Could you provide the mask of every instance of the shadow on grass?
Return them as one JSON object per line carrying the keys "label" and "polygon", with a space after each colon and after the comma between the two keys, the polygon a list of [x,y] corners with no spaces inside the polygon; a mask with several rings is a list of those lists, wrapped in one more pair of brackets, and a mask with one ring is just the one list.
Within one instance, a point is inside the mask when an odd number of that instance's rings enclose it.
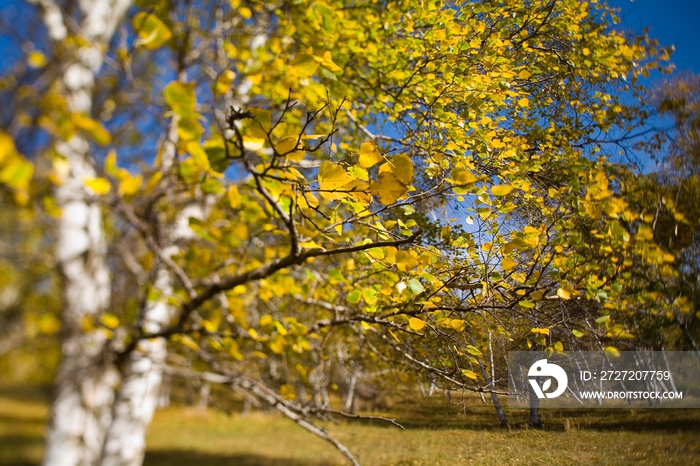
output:
{"label": "shadow on grass", "polygon": [[[686,432],[700,432],[700,409],[620,408],[618,409],[541,409],[540,414],[546,431],[566,431],[573,430],[651,432],[667,433]],[[466,408],[455,401],[449,402],[441,397],[431,397],[398,402],[390,412],[381,414],[386,417],[394,418],[407,429],[420,429],[437,430],[458,429],[480,431],[501,431],[505,428],[500,425],[493,406],[478,403],[473,400],[466,401]],[[506,409],[504,409],[510,423],[510,430],[532,429],[529,425],[529,411],[525,409]],[[363,420],[351,422],[366,425],[393,427],[389,424]]]}
{"label": "shadow on grass", "polygon": [[43,437],[39,435],[35,436],[11,435],[0,436],[0,465],[5,466],[30,466],[28,465],[36,466],[36,462],[28,458],[36,457],[37,455],[32,453],[40,451],[43,446]]}
{"label": "shadow on grass", "polygon": [[219,455],[189,450],[159,450],[161,451],[147,451],[144,462],[144,466],[169,466],[179,464],[186,465],[209,466],[328,466],[332,463],[300,461],[287,458],[271,458],[259,455],[247,454]]}
{"label": "shadow on grass", "polygon": [[40,403],[44,404],[49,402],[52,396],[53,388],[49,385],[42,385],[30,384],[26,385],[12,384],[10,385],[0,385],[0,396],[4,398],[19,402],[30,403]]}

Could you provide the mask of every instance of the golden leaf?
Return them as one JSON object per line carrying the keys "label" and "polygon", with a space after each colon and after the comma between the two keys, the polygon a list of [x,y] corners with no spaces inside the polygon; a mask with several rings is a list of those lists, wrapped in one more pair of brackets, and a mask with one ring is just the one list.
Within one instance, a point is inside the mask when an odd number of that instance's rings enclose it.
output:
{"label": "golden leaf", "polygon": [[359,157],[359,163],[362,168],[369,168],[375,165],[383,160],[382,156],[377,149],[374,143],[370,142],[363,142],[361,145]]}

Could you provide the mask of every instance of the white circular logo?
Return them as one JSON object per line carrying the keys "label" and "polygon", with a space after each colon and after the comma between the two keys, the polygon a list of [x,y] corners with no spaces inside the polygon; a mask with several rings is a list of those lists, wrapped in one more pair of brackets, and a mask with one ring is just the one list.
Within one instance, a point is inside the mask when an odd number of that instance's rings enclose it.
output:
{"label": "white circular logo", "polygon": [[[532,364],[528,372],[528,379],[537,397],[541,399],[546,398],[554,398],[559,396],[566,390],[568,382],[568,377],[565,371],[559,366],[553,363],[548,363],[546,359],[541,359]],[[557,381],[557,389],[550,393],[546,391],[550,389],[552,384],[552,378]],[[539,379],[545,379],[540,387]]]}

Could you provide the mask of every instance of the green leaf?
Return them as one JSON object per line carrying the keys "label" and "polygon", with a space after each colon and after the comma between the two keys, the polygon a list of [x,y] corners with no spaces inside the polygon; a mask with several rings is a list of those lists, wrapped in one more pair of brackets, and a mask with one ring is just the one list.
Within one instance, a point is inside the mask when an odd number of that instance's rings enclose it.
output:
{"label": "green leaf", "polygon": [[576,329],[572,329],[572,334],[577,338],[581,338],[584,334],[584,333]]}
{"label": "green leaf", "polygon": [[603,324],[607,323],[610,319],[610,315],[604,315],[600,317],[599,317],[594,321],[599,324]]}
{"label": "green leaf", "polygon": [[198,120],[193,116],[179,118],[177,126],[178,136],[182,141],[199,141],[204,130]]}
{"label": "green leaf", "polygon": [[413,278],[413,279],[408,280],[407,285],[410,291],[414,294],[419,294],[423,292],[424,288],[420,281],[417,279]]}
{"label": "green leaf", "polygon": [[196,104],[195,83],[182,83],[178,81],[173,81],[168,84],[164,90],[164,97],[166,102],[173,112],[184,118],[191,116],[195,113]]}
{"label": "green leaf", "polygon": [[32,163],[22,158],[15,158],[5,165],[0,172],[0,182],[7,185],[12,188],[17,189],[26,189],[33,175],[34,168]]}
{"label": "green leaf", "polygon": [[471,354],[475,356],[481,356],[484,354],[472,345],[467,345],[466,350],[469,354]]}
{"label": "green leaf", "polygon": [[526,308],[526,309],[530,309],[535,307],[535,305],[532,301],[528,300],[521,300],[519,303],[520,306]]}
{"label": "green leaf", "polygon": [[226,152],[224,148],[219,146],[211,145],[204,144],[204,150],[208,159],[210,168],[218,173],[222,173],[228,168],[230,161],[226,156]]}
{"label": "green leaf", "polygon": [[360,301],[361,297],[361,291],[359,290],[355,290],[346,296],[348,297],[346,298],[349,303],[356,304]]}
{"label": "green leaf", "polygon": [[150,50],[154,50],[160,47],[170,40],[172,34],[169,28],[155,15],[144,12],[140,12],[133,17],[133,27],[140,37],[136,42],[136,46],[142,46]]}

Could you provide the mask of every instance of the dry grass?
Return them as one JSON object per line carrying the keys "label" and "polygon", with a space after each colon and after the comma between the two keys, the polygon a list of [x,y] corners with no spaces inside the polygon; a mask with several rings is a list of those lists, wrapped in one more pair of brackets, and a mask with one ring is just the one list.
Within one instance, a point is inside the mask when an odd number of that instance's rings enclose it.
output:
{"label": "dry grass", "polygon": [[[467,413],[438,396],[431,398],[404,398],[394,404],[392,410],[407,427],[405,431],[387,425],[364,422],[346,422],[326,427],[353,450],[365,465],[454,465],[458,464],[529,465],[599,464],[604,465],[685,465],[700,464],[700,410],[593,410],[543,411],[546,427],[541,430],[526,429],[527,412],[511,409],[508,414],[514,426],[510,431],[500,428],[491,409],[469,399]],[[184,407],[172,407],[157,413],[149,433],[146,465],[277,466],[315,466],[343,464],[343,459],[331,446],[307,433],[288,420],[262,413],[253,413],[247,418],[209,410],[204,412]],[[0,392],[0,465],[27,465],[39,463],[42,449],[42,434],[47,411],[45,392],[38,389],[2,388]]]}

